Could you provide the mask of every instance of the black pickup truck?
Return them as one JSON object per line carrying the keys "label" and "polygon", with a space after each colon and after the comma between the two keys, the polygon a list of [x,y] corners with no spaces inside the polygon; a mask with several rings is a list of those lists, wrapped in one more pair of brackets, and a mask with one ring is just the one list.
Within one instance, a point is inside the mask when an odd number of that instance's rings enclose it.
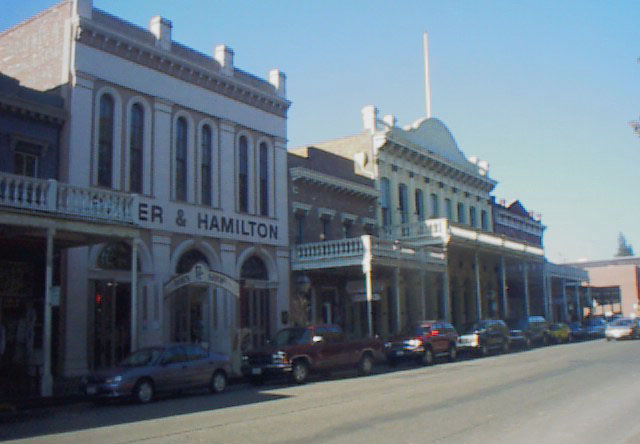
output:
{"label": "black pickup truck", "polygon": [[374,363],[384,359],[382,340],[376,339],[370,339],[348,340],[339,326],[330,324],[301,327],[286,328],[278,331],[272,341],[264,348],[248,352],[243,356],[242,373],[254,384],[262,383],[265,379],[283,376],[289,376],[293,382],[300,384],[304,383],[310,372],[326,372],[346,368],[356,368],[361,375],[371,374]]}

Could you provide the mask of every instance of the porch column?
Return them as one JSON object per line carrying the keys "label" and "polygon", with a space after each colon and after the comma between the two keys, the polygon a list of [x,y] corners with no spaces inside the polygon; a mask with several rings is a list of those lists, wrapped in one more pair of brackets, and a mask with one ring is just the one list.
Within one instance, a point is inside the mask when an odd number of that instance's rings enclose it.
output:
{"label": "porch column", "polygon": [[361,237],[363,245],[363,271],[365,275],[366,300],[367,306],[367,311],[368,333],[369,337],[373,337],[373,327],[372,304],[373,297],[372,288],[372,266],[371,235],[364,235]]}
{"label": "porch column", "polygon": [[580,304],[579,289],[579,285],[577,282],[574,286],[575,292],[574,296],[575,304],[575,315],[578,319],[579,318],[579,314],[581,310]]}
{"label": "porch column", "polygon": [[51,356],[52,334],[52,304],[51,297],[53,270],[53,240],[55,233],[55,229],[47,228],[46,251],[45,289],[44,314],[43,349],[43,366],[41,384],[41,395],[44,397],[49,397],[53,395],[53,380],[51,372]]}
{"label": "porch column", "polygon": [[561,279],[562,291],[562,300],[563,308],[562,306],[563,314],[563,321],[566,321],[568,318],[567,293],[566,295],[566,283],[565,279]]}
{"label": "porch column", "polygon": [[131,316],[131,352],[137,350],[138,344],[138,293],[137,270],[137,247],[138,239],[132,239],[131,258]]}
{"label": "porch column", "polygon": [[476,293],[476,311],[477,309],[476,316],[479,321],[483,318],[482,313],[481,289],[480,281],[479,260],[478,253],[476,250],[474,257],[474,269],[475,273]]}
{"label": "porch column", "polygon": [[501,256],[500,269],[501,267],[501,290],[503,314],[503,319],[507,319],[508,315],[507,287],[506,274],[506,267],[505,260],[504,256]]}
{"label": "porch column", "polygon": [[400,271],[399,267],[395,267],[393,271],[393,288],[396,310],[396,323],[395,327],[397,333],[401,331],[401,308],[400,297],[399,280]]}
{"label": "porch column", "polygon": [[552,321],[550,316],[551,312],[551,307],[550,288],[550,284],[549,279],[547,273],[548,273],[546,260],[542,265],[543,293],[544,309],[545,317],[548,321]]}
{"label": "porch column", "polygon": [[424,272],[422,269],[420,272],[420,286],[421,308],[421,319],[426,319],[426,308],[425,287],[425,277]]}
{"label": "porch column", "polygon": [[528,317],[530,316],[530,300],[529,296],[528,273],[528,265],[525,261],[523,264],[523,279],[524,285],[525,307],[525,316]]}
{"label": "porch column", "polygon": [[451,323],[450,302],[450,290],[449,283],[448,260],[448,252],[446,248],[444,250],[445,267],[444,271],[441,276],[442,278],[442,303],[443,319]]}

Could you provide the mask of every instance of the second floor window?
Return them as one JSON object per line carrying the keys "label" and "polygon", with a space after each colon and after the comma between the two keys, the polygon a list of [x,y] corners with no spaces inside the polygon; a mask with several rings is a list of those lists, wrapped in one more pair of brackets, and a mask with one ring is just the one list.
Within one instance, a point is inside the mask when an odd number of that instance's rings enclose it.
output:
{"label": "second floor window", "polygon": [[207,125],[202,127],[201,140],[201,203],[204,205],[212,205],[212,134],[211,127]]}
{"label": "second floor window", "polygon": [[249,200],[249,195],[248,174],[249,170],[248,163],[248,139],[244,136],[239,137],[238,156],[238,212],[248,212]]}
{"label": "second floor window", "polygon": [[382,225],[386,227],[391,225],[392,221],[392,217],[390,209],[391,202],[390,201],[390,184],[388,178],[382,178],[380,184],[381,182],[381,199],[382,221]]}
{"label": "second floor window", "polygon": [[487,211],[485,210],[481,210],[481,226],[482,230],[488,231],[488,224]]}
{"label": "second floor window", "polygon": [[466,223],[465,212],[464,204],[462,203],[458,203],[457,206],[457,212],[458,222],[462,224],[465,223]]}
{"label": "second floor window", "polygon": [[445,200],[445,206],[446,216],[449,221],[452,221],[453,219],[453,208],[451,199],[447,198]]}
{"label": "second floor window", "polygon": [[13,157],[13,174],[32,177],[39,177],[39,160],[42,150],[42,146],[28,142],[18,141],[15,147]]}
{"label": "second floor window", "polygon": [[100,97],[99,114],[98,154],[98,177],[97,183],[99,186],[112,187],[113,157],[114,125],[114,100],[110,94],[105,94]]}
{"label": "second floor window", "polygon": [[296,227],[296,237],[295,242],[296,244],[300,244],[304,242],[305,215],[301,214],[297,214],[295,215]]}
{"label": "second floor window", "polygon": [[401,217],[401,223],[404,224],[408,223],[408,215],[407,188],[405,184],[400,184],[398,189],[399,205],[399,209]]}
{"label": "second floor window", "polygon": [[259,181],[260,215],[264,216],[268,216],[269,212],[269,201],[268,182],[269,184],[268,175],[268,154],[269,152],[267,144],[263,142],[260,144],[259,153],[259,170],[260,176]]}
{"label": "second floor window", "polygon": [[183,117],[179,117],[176,124],[176,144],[175,157],[176,169],[175,192],[176,200],[185,201],[187,200],[187,149],[188,133],[187,135],[188,125],[186,119]]}
{"label": "second floor window", "polygon": [[431,194],[430,197],[431,204],[430,213],[430,218],[438,218],[439,216],[439,205],[438,196],[435,194]]}
{"label": "second floor window", "polygon": [[476,208],[472,206],[471,205],[469,215],[470,213],[470,224],[472,227],[476,227],[477,225],[477,221]]}
{"label": "second floor window", "polygon": [[424,209],[423,194],[422,190],[416,188],[415,193],[415,208],[416,214],[418,221],[421,221],[425,219],[424,214]]}
{"label": "second floor window", "polygon": [[143,189],[143,151],[144,129],[144,109],[138,102],[131,107],[130,136],[130,143],[129,147],[130,153],[130,191],[136,193],[142,193]]}

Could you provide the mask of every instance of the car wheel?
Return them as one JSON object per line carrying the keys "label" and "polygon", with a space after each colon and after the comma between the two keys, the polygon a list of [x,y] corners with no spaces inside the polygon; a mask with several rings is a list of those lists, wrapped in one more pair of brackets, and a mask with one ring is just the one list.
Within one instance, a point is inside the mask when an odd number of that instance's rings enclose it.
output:
{"label": "car wheel", "polygon": [[299,360],[294,362],[292,370],[292,377],[293,381],[297,384],[303,384],[306,380],[309,372],[307,363],[302,360]]}
{"label": "car wheel", "polygon": [[427,366],[431,366],[434,362],[434,358],[433,351],[428,346],[423,353],[421,358],[421,364]]}
{"label": "car wheel", "polygon": [[449,362],[453,362],[457,360],[457,349],[455,345],[456,344],[451,344],[449,349],[448,358]]}
{"label": "car wheel", "polygon": [[212,376],[209,388],[210,392],[214,393],[218,393],[222,392],[226,389],[227,385],[227,379],[226,374],[222,371],[216,371]]}
{"label": "car wheel", "polygon": [[154,396],[154,387],[153,382],[147,379],[144,379],[137,382],[134,388],[133,393],[136,400],[140,403],[144,404],[148,403],[152,401]]}
{"label": "car wheel", "polygon": [[373,370],[373,363],[374,365],[373,359],[369,353],[365,353],[362,357],[359,363],[358,368],[358,373],[362,376],[366,376],[371,374]]}

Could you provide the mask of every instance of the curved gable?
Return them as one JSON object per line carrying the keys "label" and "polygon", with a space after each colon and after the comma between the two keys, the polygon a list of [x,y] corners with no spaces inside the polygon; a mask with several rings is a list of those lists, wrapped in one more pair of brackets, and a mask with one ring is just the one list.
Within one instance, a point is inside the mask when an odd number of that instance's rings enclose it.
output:
{"label": "curved gable", "polygon": [[468,171],[476,173],[476,169],[472,163],[470,163],[462,152],[458,147],[456,142],[446,125],[436,118],[424,118],[417,121],[413,124],[402,129],[398,128],[393,128],[391,132],[391,138],[398,137],[407,141],[414,145],[434,154]]}

